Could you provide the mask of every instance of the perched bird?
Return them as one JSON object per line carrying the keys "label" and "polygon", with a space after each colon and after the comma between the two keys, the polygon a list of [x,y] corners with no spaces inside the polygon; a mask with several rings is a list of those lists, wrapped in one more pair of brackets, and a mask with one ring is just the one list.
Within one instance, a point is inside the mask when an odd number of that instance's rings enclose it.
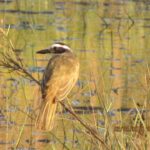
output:
{"label": "perched bird", "polygon": [[79,63],[78,59],[72,51],[68,46],[62,43],[57,43],[55,44],[54,44],[48,48],[37,52],[38,54],[42,54],[51,53],[52,55],[51,59],[49,61],[43,76],[41,87],[42,97],[42,102],[40,108],[39,113],[37,117],[36,124],[37,129],[49,131],[54,127],[54,119],[56,112],[57,105],[58,101],[64,100],[67,96],[75,84],[78,78],[79,72]]}

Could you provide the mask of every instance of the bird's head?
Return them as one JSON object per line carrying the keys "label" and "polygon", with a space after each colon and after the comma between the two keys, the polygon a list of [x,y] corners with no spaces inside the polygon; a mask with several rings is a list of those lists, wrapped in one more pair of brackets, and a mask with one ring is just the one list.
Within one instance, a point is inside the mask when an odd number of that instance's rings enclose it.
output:
{"label": "bird's head", "polygon": [[56,43],[47,48],[36,52],[39,54],[44,54],[48,53],[59,54],[67,52],[71,52],[71,51],[70,47],[69,47],[63,43]]}

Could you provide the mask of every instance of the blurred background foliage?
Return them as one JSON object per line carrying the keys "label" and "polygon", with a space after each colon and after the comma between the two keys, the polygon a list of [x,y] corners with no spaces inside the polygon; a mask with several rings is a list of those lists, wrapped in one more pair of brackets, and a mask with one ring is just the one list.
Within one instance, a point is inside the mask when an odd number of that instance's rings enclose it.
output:
{"label": "blurred background foliage", "polygon": [[[148,137],[149,123],[150,72],[149,68],[150,58],[150,46],[149,42],[150,30],[150,2],[145,0],[137,1],[139,0],[20,0],[0,0],[0,52],[9,54],[22,62],[27,71],[40,81],[45,67],[50,56],[42,56],[36,55],[36,51],[44,48],[56,42],[63,42],[69,45],[80,59],[81,66],[79,79],[75,87],[69,96],[66,102],[84,121],[92,125],[103,138],[107,145],[111,145],[112,150],[116,147],[134,149],[148,147],[149,143]],[[0,146],[4,149],[18,148],[27,149],[35,149],[37,144],[39,149],[86,149],[93,150],[102,149],[102,145],[98,142],[70,115],[61,108],[58,111],[58,116],[56,120],[56,127],[52,133],[39,133],[34,128],[35,111],[34,107],[36,100],[40,98],[40,91],[37,84],[33,81],[25,78],[13,72],[8,72],[7,68],[0,67],[0,80],[0,99],[0,110],[1,114],[0,119]],[[136,127],[141,127],[143,135],[136,132],[132,132],[130,126],[135,127],[133,130],[140,131]],[[119,127],[126,126],[125,132]],[[115,130],[123,131],[116,133]],[[37,134],[41,138],[36,138]]]}

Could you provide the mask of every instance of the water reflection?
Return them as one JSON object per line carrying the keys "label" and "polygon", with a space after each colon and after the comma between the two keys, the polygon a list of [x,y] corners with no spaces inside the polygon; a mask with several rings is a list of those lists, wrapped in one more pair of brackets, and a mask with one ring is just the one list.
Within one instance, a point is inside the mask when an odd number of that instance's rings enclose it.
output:
{"label": "water reflection", "polygon": [[[120,120],[114,119],[121,111],[123,118],[128,118],[123,122],[131,124],[139,114],[146,116],[149,114],[149,43],[149,23],[150,19],[149,14],[149,1],[116,1],[78,1],[74,0],[70,1],[39,1],[36,3],[30,0],[26,1],[21,1],[1,0],[0,11],[0,29],[8,29],[8,34],[17,56],[21,56],[22,60],[25,64],[28,71],[39,80],[40,80],[48,60],[48,56],[36,56],[35,51],[48,46],[52,43],[58,41],[64,42],[70,44],[74,51],[79,57],[81,64],[80,78],[72,94],[69,98],[73,109],[75,113],[82,117],[90,123],[94,124],[94,117],[97,122],[97,126],[100,133],[104,133],[105,129],[100,127],[104,127],[106,123],[103,116],[107,114],[112,120],[112,125],[117,125],[121,124]],[[0,125],[2,129],[0,132],[1,135],[0,144],[4,150],[3,145],[9,145],[6,149],[11,145],[13,148],[19,138],[20,142],[17,149],[34,149],[32,143],[43,143],[51,145],[55,145],[54,149],[62,148],[64,141],[70,149],[84,149],[85,134],[81,127],[76,121],[66,110],[58,111],[58,117],[56,123],[55,135],[46,136],[35,140],[37,135],[42,134],[39,131],[35,136],[34,125],[35,120],[30,117],[26,118],[26,116],[32,116],[32,113],[35,113],[33,105],[35,99],[39,96],[40,90],[35,93],[36,83],[13,74],[7,74],[4,78],[1,74],[1,89],[0,93],[1,100]],[[5,47],[9,49],[7,44],[0,48],[5,51]],[[10,129],[4,134],[4,126]],[[91,149],[94,149],[96,144],[94,142]],[[104,104],[108,110],[103,109]],[[8,43],[3,41],[0,43]],[[67,130],[70,130],[69,135]],[[21,132],[21,137],[18,136]],[[130,122],[130,116],[132,121]]]}

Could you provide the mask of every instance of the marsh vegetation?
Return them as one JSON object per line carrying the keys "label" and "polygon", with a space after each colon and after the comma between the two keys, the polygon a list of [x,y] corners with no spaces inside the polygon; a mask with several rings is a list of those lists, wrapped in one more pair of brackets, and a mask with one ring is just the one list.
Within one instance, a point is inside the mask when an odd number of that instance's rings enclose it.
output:
{"label": "marsh vegetation", "polygon": [[[20,1],[16,0],[1,0],[0,3],[0,83],[0,149],[35,150],[33,149],[54,150],[93,150],[110,149],[114,150],[125,149],[143,149],[148,150],[150,146],[150,125],[149,127],[150,113],[150,46],[149,41],[150,37],[150,2],[142,0],[80,0],[24,0]],[[35,129],[34,124],[37,110],[36,107],[38,102],[41,98],[40,89],[40,84],[43,72],[50,56],[42,56],[36,55],[36,51],[44,48],[56,42],[63,42],[69,45],[80,60],[81,67],[79,80],[67,99],[62,103],[60,103],[58,108],[55,128],[50,132],[40,132]]]}

